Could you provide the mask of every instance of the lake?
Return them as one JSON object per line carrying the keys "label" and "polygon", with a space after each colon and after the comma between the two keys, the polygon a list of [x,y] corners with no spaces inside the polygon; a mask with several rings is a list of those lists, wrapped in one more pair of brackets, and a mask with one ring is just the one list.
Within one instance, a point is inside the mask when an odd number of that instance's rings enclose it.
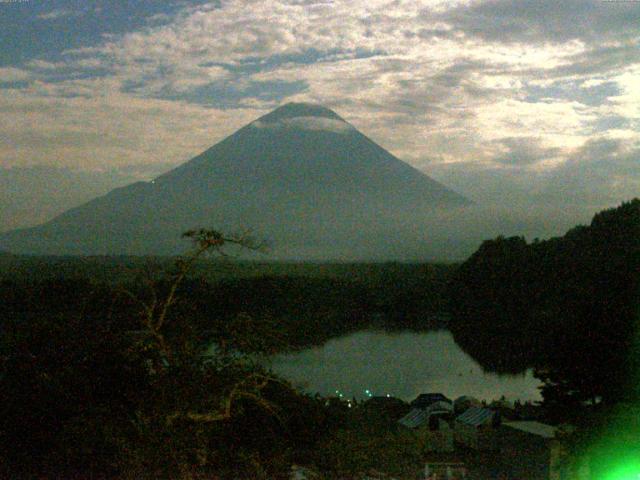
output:
{"label": "lake", "polygon": [[324,396],[333,395],[338,391],[348,398],[354,397],[361,399],[368,397],[367,390],[373,395],[390,395],[409,401],[421,393],[440,392],[452,399],[462,395],[470,395],[480,399],[493,400],[503,395],[511,400],[541,400],[538,388],[540,383],[529,371],[521,375],[500,375],[484,372],[480,365],[458,347],[449,331],[442,330],[423,333],[409,332],[391,333],[379,331],[364,331],[333,339],[320,346],[293,353],[273,357],[271,365],[273,370],[309,392],[318,393]]}

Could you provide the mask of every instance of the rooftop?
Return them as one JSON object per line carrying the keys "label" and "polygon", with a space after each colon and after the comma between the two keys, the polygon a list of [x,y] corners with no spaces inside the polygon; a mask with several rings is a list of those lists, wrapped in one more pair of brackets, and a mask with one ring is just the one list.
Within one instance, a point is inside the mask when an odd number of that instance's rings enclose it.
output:
{"label": "rooftop", "polygon": [[515,421],[511,422],[503,422],[502,425],[545,438],[554,438],[557,428],[553,426],[534,421]]}
{"label": "rooftop", "polygon": [[483,408],[471,407],[462,414],[456,418],[456,421],[465,424],[473,426],[477,426],[484,425],[492,421],[494,417],[495,413],[489,409]]}
{"label": "rooftop", "polygon": [[452,403],[450,399],[449,399],[441,393],[423,393],[411,402],[411,406],[418,408],[422,408],[424,409],[436,402],[445,402]]}
{"label": "rooftop", "polygon": [[414,408],[406,415],[397,422],[409,428],[416,428],[422,425],[427,421],[429,416],[425,410]]}

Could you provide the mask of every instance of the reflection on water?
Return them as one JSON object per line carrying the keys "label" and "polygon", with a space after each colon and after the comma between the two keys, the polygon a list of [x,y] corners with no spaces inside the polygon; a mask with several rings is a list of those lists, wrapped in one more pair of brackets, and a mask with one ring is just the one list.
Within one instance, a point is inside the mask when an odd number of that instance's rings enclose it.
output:
{"label": "reflection on water", "polygon": [[390,395],[410,401],[423,392],[442,392],[450,398],[466,395],[488,400],[496,399],[503,395],[512,400],[539,400],[538,382],[530,372],[516,376],[500,376],[484,372],[480,366],[457,346],[451,334],[447,331],[420,333],[411,332],[395,333],[364,331],[328,341],[325,345],[293,354],[279,355],[273,359],[272,368],[278,373],[310,392],[331,395],[338,390],[347,397],[365,398],[365,390],[370,390],[375,395]]}

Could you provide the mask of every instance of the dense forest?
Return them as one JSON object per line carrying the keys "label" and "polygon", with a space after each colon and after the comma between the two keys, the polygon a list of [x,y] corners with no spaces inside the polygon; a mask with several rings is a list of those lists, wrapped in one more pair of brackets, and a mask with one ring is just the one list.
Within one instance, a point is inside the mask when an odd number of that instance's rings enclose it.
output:
{"label": "dense forest", "polygon": [[[447,308],[446,287],[456,267],[449,265],[385,263],[377,264],[298,264],[234,262],[203,259],[193,265],[187,277],[181,283],[177,293],[181,301],[172,307],[176,314],[188,319],[191,324],[215,337],[239,316],[250,316],[253,323],[278,330],[279,343],[273,349],[290,350],[320,344],[330,338],[369,327],[382,328],[390,330],[444,328],[447,324],[441,313]],[[0,318],[5,325],[10,317],[12,321],[27,324],[45,316],[69,317],[91,310],[95,316],[107,311],[115,327],[123,331],[130,329],[139,306],[130,296],[143,297],[150,294],[150,285],[162,289],[166,280],[165,275],[173,266],[172,259],[154,258],[144,259],[99,257],[82,259],[71,257],[16,257],[0,262]]]}
{"label": "dense forest", "polygon": [[545,383],[543,394],[547,403],[565,410],[558,415],[576,414],[585,401],[594,404],[638,400],[637,376],[639,348],[638,315],[640,303],[640,200],[636,199],[618,207],[598,213],[589,226],[576,227],[562,237],[528,243],[522,237],[498,238],[485,242],[458,270],[450,286],[452,321],[450,327],[458,343],[491,371],[516,372],[535,366],[537,376]]}
{"label": "dense forest", "polygon": [[620,206],[595,214],[590,225],[576,227],[561,237],[528,243],[522,237],[498,238],[487,241],[457,270],[449,287],[449,298],[452,317],[449,327],[457,343],[489,370],[500,372],[518,372],[533,367],[534,373],[542,382],[541,392],[549,423],[570,423],[576,429],[567,444],[575,459],[589,458],[593,478],[633,478],[640,467],[640,426],[638,412],[640,401],[640,200],[635,199]]}

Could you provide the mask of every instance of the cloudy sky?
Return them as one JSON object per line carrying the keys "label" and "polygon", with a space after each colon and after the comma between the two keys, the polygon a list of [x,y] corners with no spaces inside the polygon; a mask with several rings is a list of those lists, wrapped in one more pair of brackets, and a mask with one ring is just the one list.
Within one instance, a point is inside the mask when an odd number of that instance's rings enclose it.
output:
{"label": "cloudy sky", "polygon": [[181,0],[0,0],[0,230],[42,221],[60,210],[127,182],[151,178],[192,157],[271,109],[290,101],[312,101],[328,106],[395,155],[481,204],[517,206],[533,209],[572,212],[571,220],[582,221],[597,210],[640,195],[640,0],[493,0],[489,1],[391,0]]}

